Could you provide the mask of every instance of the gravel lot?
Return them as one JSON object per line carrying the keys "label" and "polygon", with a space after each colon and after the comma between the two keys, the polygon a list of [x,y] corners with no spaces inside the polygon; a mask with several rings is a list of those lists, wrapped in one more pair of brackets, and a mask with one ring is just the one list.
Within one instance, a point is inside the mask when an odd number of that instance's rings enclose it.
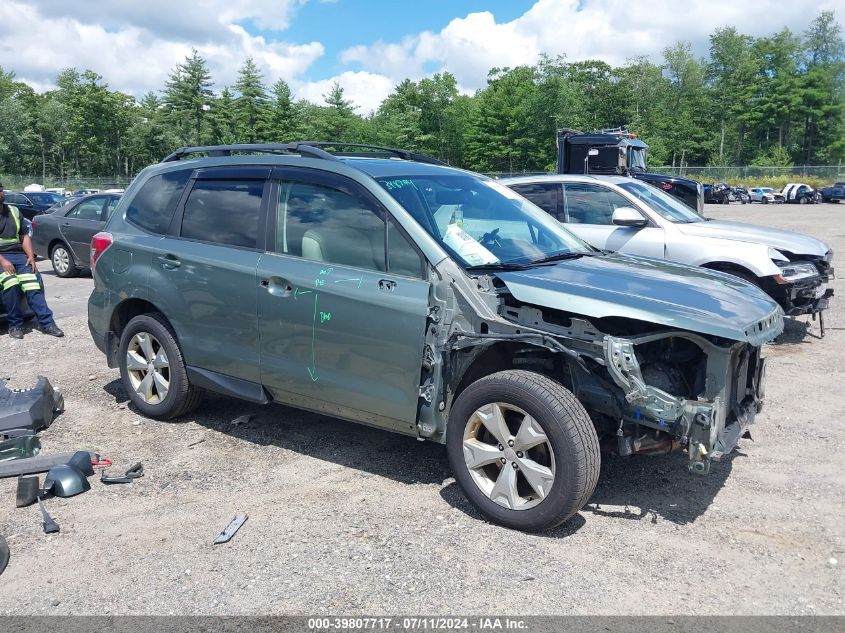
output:
{"label": "gravel lot", "polygon": [[[59,340],[32,331],[22,342],[9,340],[0,324],[0,375],[11,375],[13,387],[30,387],[41,373],[65,394],[67,410],[41,437],[45,453],[89,448],[113,459],[115,473],[143,460],[147,475],[132,485],[106,487],[92,477],[92,491],[78,497],[46,502],[62,533],[44,536],[37,507],[14,508],[15,479],[0,480],[0,533],[7,538],[13,557],[1,580],[0,614],[470,614],[845,614],[845,404],[839,391],[845,383],[845,274],[833,283],[837,293],[827,317],[827,337],[818,339],[818,324],[792,320],[780,341],[766,348],[769,364],[766,408],[753,429],[754,441],[743,440],[731,459],[715,464],[707,479],[687,474],[684,455],[606,460],[591,504],[565,525],[547,534],[527,535],[484,523],[452,482],[443,446],[277,406],[262,407],[212,395],[182,423],[165,423],[144,419],[129,407],[117,370],[110,370],[88,335],[85,304],[93,282],[89,276],[65,281],[54,276],[47,261],[42,263],[50,303],[68,336]],[[707,215],[795,229],[822,237],[845,257],[845,205],[789,206],[708,207]],[[237,512],[247,512],[249,521],[229,544],[214,547],[210,542]],[[252,421],[235,427],[230,421],[248,413]]]}

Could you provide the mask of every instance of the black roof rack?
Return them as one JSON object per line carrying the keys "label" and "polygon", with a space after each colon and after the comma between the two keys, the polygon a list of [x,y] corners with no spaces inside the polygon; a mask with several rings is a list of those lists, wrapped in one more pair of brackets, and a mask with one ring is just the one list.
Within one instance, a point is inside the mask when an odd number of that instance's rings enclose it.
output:
{"label": "black roof rack", "polygon": [[[210,156],[230,156],[233,152],[283,154],[298,154],[302,156],[331,160],[338,160],[337,156],[372,157],[397,157],[407,160],[438,165],[446,165],[446,163],[435,158],[406,150],[373,145],[323,141],[302,141],[283,144],[239,144],[187,147],[179,148],[161,161],[168,162],[177,161],[194,154],[206,153]],[[331,152],[325,151],[323,148],[352,148],[361,149],[365,151],[342,152],[344,151]]]}
{"label": "black roof rack", "polygon": [[407,160],[438,165],[448,165],[445,162],[430,156],[401,149],[375,145],[351,143],[322,141],[303,141],[303,144],[317,148],[323,147],[344,148],[354,148],[368,150],[361,152],[334,152],[334,156],[374,157],[372,156],[385,157],[395,156]]}
{"label": "black roof rack", "polygon": [[168,162],[177,161],[194,154],[206,153],[210,156],[229,156],[234,152],[282,154],[297,154],[310,157],[331,160],[338,160],[335,156],[323,150],[305,143],[289,143],[285,144],[238,144],[190,147],[181,147],[163,159],[162,162]]}

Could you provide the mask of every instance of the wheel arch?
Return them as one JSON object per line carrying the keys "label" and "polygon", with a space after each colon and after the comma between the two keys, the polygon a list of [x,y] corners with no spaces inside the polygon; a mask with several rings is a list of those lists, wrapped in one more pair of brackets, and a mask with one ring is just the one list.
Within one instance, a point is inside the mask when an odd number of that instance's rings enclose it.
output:
{"label": "wheel arch", "polygon": [[117,356],[121,336],[127,324],[135,317],[144,314],[157,313],[173,329],[172,325],[162,311],[149,301],[138,298],[131,298],[123,301],[114,308],[109,323],[109,329],[107,357],[109,367],[117,367]]}
{"label": "wheel arch", "polygon": [[757,280],[761,277],[749,268],[735,262],[723,261],[713,261],[701,265],[701,267],[720,272],[728,273],[739,277]]}
{"label": "wheel arch", "polygon": [[453,376],[452,384],[453,394],[452,402],[471,384],[489,375],[511,369],[519,369],[531,371],[541,374],[560,382],[559,377],[563,372],[559,372],[561,361],[560,355],[547,348],[520,341],[499,341],[489,345],[482,351],[470,350],[470,356],[461,358],[462,352],[456,352],[452,362],[458,370]]}
{"label": "wheel arch", "polygon": [[123,301],[114,308],[110,321],[110,330],[119,338],[123,330],[132,318],[143,314],[154,313],[159,313],[166,322],[172,326],[164,314],[151,302],[147,300],[138,298],[131,298]]}
{"label": "wheel arch", "polygon": [[46,254],[47,258],[52,259],[53,249],[59,244],[63,245],[71,257],[73,257],[75,262],[75,256],[72,250],[64,238],[60,237],[53,237],[48,244]]}

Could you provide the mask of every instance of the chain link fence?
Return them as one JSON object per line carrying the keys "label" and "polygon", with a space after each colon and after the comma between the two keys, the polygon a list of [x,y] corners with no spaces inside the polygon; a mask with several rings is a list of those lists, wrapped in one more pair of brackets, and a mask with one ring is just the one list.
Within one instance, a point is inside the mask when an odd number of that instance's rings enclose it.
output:
{"label": "chain link fence", "polygon": [[38,185],[48,188],[59,188],[71,192],[83,189],[125,189],[133,179],[124,176],[84,177],[76,177],[62,178],[54,176],[43,177],[39,175],[28,175],[0,174],[0,181],[6,190],[19,191],[30,185]]}
{"label": "chain link fence", "polygon": [[649,171],[662,174],[681,176],[704,182],[725,181],[752,181],[756,179],[787,178],[798,180],[810,178],[833,182],[838,181],[845,181],[845,166],[839,165],[816,166],[812,165],[799,165],[801,166],[779,167],[747,166],[670,167],[650,166]]}
{"label": "chain link fence", "polygon": [[[753,185],[756,180],[769,180],[773,179],[802,181],[809,179],[818,182],[824,181],[829,183],[845,181],[845,165],[828,165],[822,166],[803,165],[786,167],[739,166],[702,167],[686,166],[682,167],[660,166],[649,166],[649,172],[680,176],[707,183],[723,181],[733,183],[747,183]],[[35,175],[0,174],[0,180],[7,190],[21,190],[28,185],[37,184],[49,188],[62,188],[72,192],[81,189],[99,189],[126,188],[134,178],[123,176],[86,177],[63,178],[52,176],[45,178]],[[487,172],[486,175],[495,178],[526,175],[537,175],[544,172]]]}

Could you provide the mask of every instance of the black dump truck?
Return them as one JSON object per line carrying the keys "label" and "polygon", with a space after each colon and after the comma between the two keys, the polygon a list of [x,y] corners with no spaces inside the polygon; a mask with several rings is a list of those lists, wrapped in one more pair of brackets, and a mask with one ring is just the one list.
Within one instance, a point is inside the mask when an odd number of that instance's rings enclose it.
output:
{"label": "black dump truck", "polygon": [[557,131],[558,150],[557,155],[557,173],[566,174],[609,174],[630,176],[647,182],[660,188],[683,201],[701,216],[705,205],[702,184],[689,179],[648,172],[646,168],[646,151],[649,146],[633,134],[622,128],[615,129],[586,133],[571,129],[561,129]]}

